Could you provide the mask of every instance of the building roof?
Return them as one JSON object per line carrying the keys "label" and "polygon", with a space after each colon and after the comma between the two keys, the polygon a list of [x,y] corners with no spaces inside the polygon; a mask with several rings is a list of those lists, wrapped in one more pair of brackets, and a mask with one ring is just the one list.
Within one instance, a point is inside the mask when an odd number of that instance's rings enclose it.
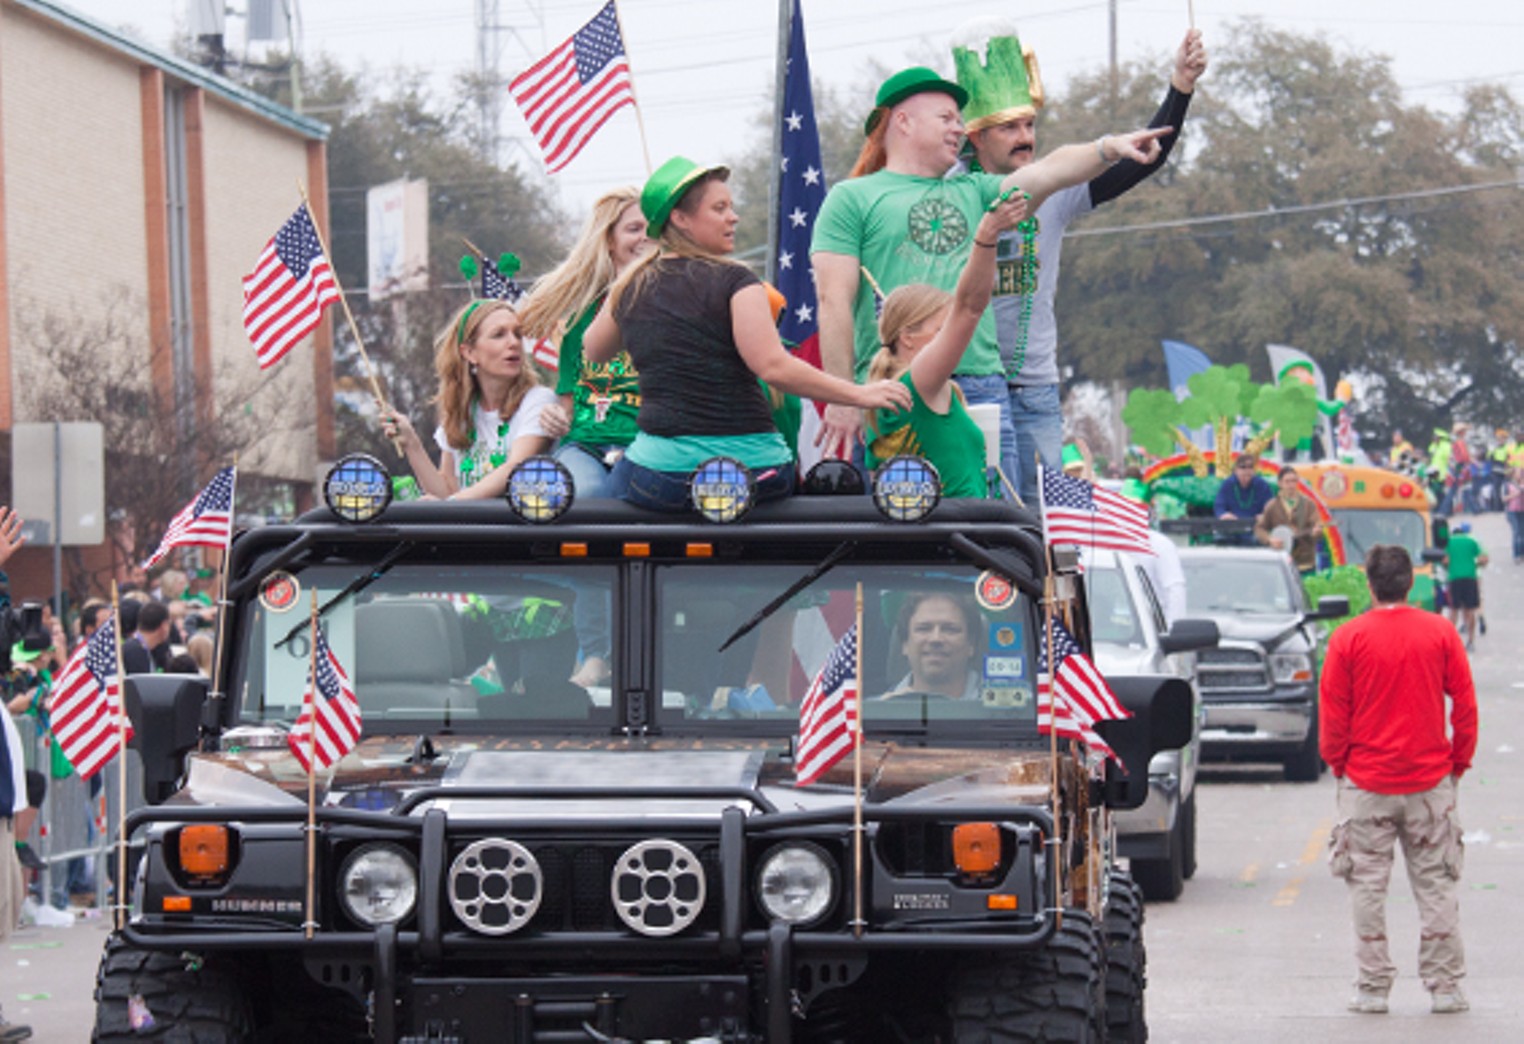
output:
{"label": "building roof", "polygon": [[67,7],[49,0],[7,0],[16,5],[142,63],[155,66],[176,79],[203,89],[238,107],[279,124],[305,137],[326,141],[329,134],[329,125],[300,114],[226,78],[217,75],[180,57],[158,49]]}

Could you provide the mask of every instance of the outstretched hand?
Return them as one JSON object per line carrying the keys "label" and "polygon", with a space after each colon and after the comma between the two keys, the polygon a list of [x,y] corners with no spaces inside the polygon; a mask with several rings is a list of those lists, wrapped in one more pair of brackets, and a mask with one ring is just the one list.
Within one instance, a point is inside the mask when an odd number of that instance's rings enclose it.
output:
{"label": "outstretched hand", "polygon": [[856,408],[837,404],[828,404],[825,409],[821,426],[814,437],[814,444],[819,447],[824,458],[850,460],[856,445],[862,439],[862,417]]}
{"label": "outstretched hand", "polygon": [[1171,83],[1180,93],[1187,94],[1192,93],[1198,79],[1206,70],[1208,63],[1207,53],[1200,30],[1194,28],[1188,31],[1175,56],[1175,65],[1171,78]]}
{"label": "outstretched hand", "polygon": [[23,519],[9,507],[0,507],[0,565],[4,564],[25,542],[25,538],[22,534]]}
{"label": "outstretched hand", "polygon": [[913,403],[911,391],[907,384],[899,380],[881,380],[860,386],[858,405],[863,409],[909,410]]}
{"label": "outstretched hand", "polygon": [[1153,163],[1162,154],[1159,139],[1173,132],[1174,128],[1166,126],[1136,130],[1123,134],[1105,136],[1100,140],[1102,154],[1109,160],[1129,159],[1144,165]]}

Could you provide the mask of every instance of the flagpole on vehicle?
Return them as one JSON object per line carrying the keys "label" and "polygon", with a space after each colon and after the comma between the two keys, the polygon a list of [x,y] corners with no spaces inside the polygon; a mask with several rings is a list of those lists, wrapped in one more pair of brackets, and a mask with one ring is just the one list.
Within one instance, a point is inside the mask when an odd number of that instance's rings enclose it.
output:
{"label": "flagpole on vehicle", "polygon": [[122,650],[119,592],[117,581],[113,579],[111,587],[112,608],[111,625],[113,629],[118,691],[118,747],[117,752],[118,766],[117,871],[113,901],[114,927],[118,932],[126,927],[127,865],[127,838],[125,828],[127,793],[126,737],[127,721],[125,694],[125,675]]}
{"label": "flagpole on vehicle", "polygon": [[611,0],[620,40],[624,47],[626,63],[629,68],[629,87],[632,105],[637,122],[647,174],[648,178],[654,170],[651,160],[643,118],[634,82],[633,67],[627,43],[628,38],[624,32],[618,7],[617,0]]}
{"label": "flagpole on vehicle", "polygon": [[771,147],[771,166],[768,182],[768,235],[767,254],[764,277],[768,282],[777,284],[776,260],[779,249],[778,225],[781,189],[783,138],[783,112],[787,80],[788,54],[790,49],[793,0],[779,0],[779,32],[775,66],[775,95]]}
{"label": "flagpole on vehicle", "polygon": [[[1046,564],[1043,606],[1044,636],[1048,682],[1048,706],[1050,745],[1050,771],[1052,784],[1050,790],[1053,820],[1053,835],[1048,842],[1057,853],[1061,846],[1060,828],[1061,816],[1058,746],[1056,674],[1054,660],[1053,635],[1053,620],[1056,604],[1056,588],[1052,547],[1048,533],[1046,509],[1042,478],[1043,465],[1039,455],[1034,454],[1038,475],[1039,504]],[[1053,908],[1058,925],[1062,923],[1061,883],[1059,874],[1055,874],[1053,882]],[[1061,860],[1055,859],[1054,866],[1061,866]]]}
{"label": "flagpole on vehicle", "polygon": [[[375,398],[383,409],[390,409],[377,376],[377,372],[369,357],[341,284],[339,282],[336,268],[319,223],[315,220],[304,183],[299,178],[297,184],[302,200],[324,256],[328,260],[329,267],[348,326],[355,340]],[[390,440],[399,455],[405,457],[400,438]]]}
{"label": "flagpole on vehicle", "polygon": [[225,698],[221,690],[221,666],[226,627],[226,620],[230,606],[227,598],[228,572],[231,540],[236,514],[236,479],[238,458],[235,452],[232,465],[233,478],[229,501],[229,521],[226,540],[223,545],[218,577],[217,598],[217,625],[212,663],[211,689],[209,695],[220,715],[222,708],[218,702]]}
{"label": "flagpole on vehicle", "polygon": [[315,818],[315,793],[317,706],[317,660],[319,608],[317,592],[315,588],[312,592],[310,633],[309,678],[308,692],[304,694],[304,709],[308,714],[306,865],[304,932],[307,939],[313,938],[315,925],[314,888],[316,827]]}
{"label": "flagpole on vehicle", "polygon": [[856,658],[855,668],[856,680],[854,697],[855,709],[851,717],[854,753],[854,808],[853,831],[854,881],[854,913],[852,925],[855,938],[862,936],[865,925],[863,914],[863,839],[864,835],[863,814],[862,761],[863,731],[862,727],[863,665],[863,598],[862,581],[857,581],[855,598]]}

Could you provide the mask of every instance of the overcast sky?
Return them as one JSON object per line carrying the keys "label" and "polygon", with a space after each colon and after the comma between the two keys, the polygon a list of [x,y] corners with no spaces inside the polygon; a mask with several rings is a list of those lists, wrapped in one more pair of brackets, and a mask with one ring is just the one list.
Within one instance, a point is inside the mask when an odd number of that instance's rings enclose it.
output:
{"label": "overcast sky", "polygon": [[[732,158],[752,139],[755,118],[770,104],[776,55],[778,5],[768,0],[620,0],[619,8],[653,163],[679,152],[701,160]],[[1305,34],[1324,34],[1338,47],[1388,55],[1409,101],[1450,109],[1467,83],[1495,79],[1518,92],[1524,88],[1524,9],[1504,0],[1358,0],[1194,0],[1195,16],[1210,49],[1230,21],[1253,15],[1276,27]],[[863,81],[869,60],[898,66],[935,58],[941,70],[950,70],[949,35],[964,20],[995,14],[1016,16],[1023,40],[1036,50],[1049,95],[1060,96],[1068,76],[1105,66],[1108,59],[1108,0],[1034,0],[1030,5],[986,0],[802,0],[814,77],[846,87]],[[349,66],[381,72],[401,64],[424,70],[442,84],[477,64],[476,0],[300,0],[306,53],[327,52]],[[501,71],[505,79],[517,73],[595,14],[603,0],[499,0]],[[564,203],[577,210],[609,186],[643,181],[645,168],[635,116],[625,108],[554,182]],[[1122,61],[1158,58],[1162,93],[1170,55],[1189,25],[1189,0],[1118,0],[1118,51]],[[68,5],[112,26],[131,26],[150,41],[163,46],[186,20],[190,0],[67,0]],[[505,99],[501,133],[533,149],[511,100]],[[230,18],[229,35],[242,36],[242,19]],[[523,149],[509,145],[503,155],[523,159]],[[245,10],[248,0],[229,0],[234,10]],[[861,98],[864,114],[871,103],[871,89]],[[1137,113],[1138,124],[1153,113]]]}

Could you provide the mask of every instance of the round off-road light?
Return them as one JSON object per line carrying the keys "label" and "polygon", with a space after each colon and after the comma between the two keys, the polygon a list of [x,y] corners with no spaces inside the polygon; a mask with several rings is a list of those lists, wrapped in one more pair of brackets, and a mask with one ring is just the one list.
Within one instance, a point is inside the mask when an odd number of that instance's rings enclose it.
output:
{"label": "round off-road light", "polygon": [[417,898],[418,884],[415,860],[410,853],[392,844],[378,843],[363,846],[350,855],[343,865],[340,876],[340,897],[346,913],[359,923],[372,927],[383,924],[398,923],[412,914]]}
{"label": "round off-road light", "polygon": [[795,926],[806,926],[816,923],[829,913],[835,901],[837,889],[837,872],[834,863],[820,847],[808,843],[786,843],[771,849],[762,859],[756,877],[757,902],[768,916]]}
{"label": "round off-road light", "polygon": [[342,458],[329,470],[323,485],[324,500],[331,511],[345,522],[366,522],[381,514],[392,501],[393,491],[390,474],[380,461],[368,455],[356,453]]}
{"label": "round off-road light", "polygon": [[696,510],[704,517],[714,522],[723,523],[734,522],[741,518],[753,503],[755,490],[754,482],[749,470],[737,460],[724,456],[711,458],[701,463],[690,478],[690,498]]}
{"label": "round off-road light", "polygon": [[518,464],[510,474],[506,489],[506,497],[510,507],[518,517],[532,523],[547,523],[557,519],[569,509],[575,499],[575,487],[572,475],[564,465],[549,456],[533,456]]}
{"label": "round off-road light", "polygon": [[873,500],[879,511],[891,520],[904,522],[917,521],[927,516],[940,501],[942,489],[940,477],[935,467],[923,458],[912,456],[896,456],[881,465],[873,475]]}

